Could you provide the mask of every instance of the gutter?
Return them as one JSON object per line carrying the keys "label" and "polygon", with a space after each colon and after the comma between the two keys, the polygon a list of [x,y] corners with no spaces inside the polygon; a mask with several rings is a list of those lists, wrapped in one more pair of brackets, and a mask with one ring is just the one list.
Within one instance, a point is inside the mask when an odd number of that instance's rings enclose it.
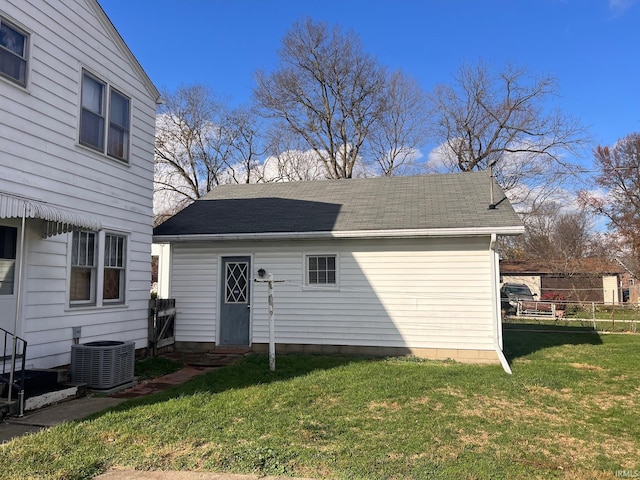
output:
{"label": "gutter", "polygon": [[496,248],[497,236],[494,232],[491,236],[489,248],[490,252],[492,252],[491,266],[492,286],[492,296],[493,312],[496,328],[494,338],[494,346],[496,353],[505,372],[509,374],[512,374],[509,364],[503,352],[502,329],[502,323],[501,308],[499,296],[499,292],[497,288],[499,281],[499,256]]}
{"label": "gutter", "polygon": [[290,232],[240,233],[216,234],[197,234],[153,235],[153,243],[169,243],[211,241],[275,240],[318,239],[341,238],[410,238],[433,237],[463,237],[492,235],[492,239],[497,235],[518,235],[524,233],[524,226],[512,226],[508,227],[475,227],[453,228],[411,229],[369,230],[339,231]]}

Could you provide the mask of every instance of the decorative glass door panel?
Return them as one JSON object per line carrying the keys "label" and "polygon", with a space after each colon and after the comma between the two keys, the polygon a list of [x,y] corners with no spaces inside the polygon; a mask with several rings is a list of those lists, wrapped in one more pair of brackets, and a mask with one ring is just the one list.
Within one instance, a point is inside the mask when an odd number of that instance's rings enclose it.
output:
{"label": "decorative glass door panel", "polygon": [[230,262],[226,264],[226,290],[226,303],[246,304],[248,301],[248,263],[244,262],[240,262],[234,263]]}

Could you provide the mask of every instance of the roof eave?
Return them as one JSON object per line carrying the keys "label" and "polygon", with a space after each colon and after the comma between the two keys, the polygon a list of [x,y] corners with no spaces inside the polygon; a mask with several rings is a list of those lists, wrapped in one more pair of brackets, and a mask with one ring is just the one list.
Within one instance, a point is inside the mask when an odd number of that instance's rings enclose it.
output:
{"label": "roof eave", "polygon": [[524,233],[524,227],[520,225],[498,227],[474,227],[422,229],[380,230],[330,231],[308,232],[283,232],[249,233],[205,234],[153,235],[153,243],[172,243],[210,241],[271,240],[321,239],[338,238],[348,239],[353,238],[369,239],[382,238],[411,238],[434,237],[460,237],[483,236],[494,234],[499,235],[519,235]]}

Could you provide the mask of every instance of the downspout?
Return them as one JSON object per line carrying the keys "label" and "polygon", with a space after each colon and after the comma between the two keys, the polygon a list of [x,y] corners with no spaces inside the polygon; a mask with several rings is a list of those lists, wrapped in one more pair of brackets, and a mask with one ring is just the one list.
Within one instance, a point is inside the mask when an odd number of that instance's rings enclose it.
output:
{"label": "downspout", "polygon": [[496,353],[505,372],[509,374],[512,374],[509,364],[503,352],[501,307],[498,288],[499,280],[499,256],[496,249],[497,237],[495,233],[491,235],[490,245],[489,249],[492,255],[491,262],[492,292],[493,315],[495,320],[494,324],[495,324],[494,346]]}
{"label": "downspout", "polygon": [[12,388],[14,380],[17,342],[17,332],[20,316],[21,318],[22,292],[23,269],[25,258],[25,234],[26,216],[27,204],[25,201],[21,221],[20,248],[20,253],[16,284],[16,303],[14,323],[11,366],[9,383],[10,387],[8,391],[8,402],[11,401]]}

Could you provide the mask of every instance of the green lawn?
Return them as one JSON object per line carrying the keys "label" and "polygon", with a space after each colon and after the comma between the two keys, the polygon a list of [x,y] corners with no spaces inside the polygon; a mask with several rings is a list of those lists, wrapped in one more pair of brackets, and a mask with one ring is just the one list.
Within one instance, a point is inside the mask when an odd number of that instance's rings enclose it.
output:
{"label": "green lawn", "polygon": [[499,366],[476,366],[445,362],[425,362],[408,359],[373,359],[295,355],[278,357],[277,372],[270,373],[266,356],[248,356],[238,364],[208,373],[175,390],[133,401],[84,421],[63,425],[13,441],[0,448],[0,471],[4,478],[89,478],[110,468],[201,470],[290,475],[320,478],[402,479],[407,478],[568,478],[572,479],[615,478],[616,470],[640,471],[640,336],[575,333],[505,332],[506,352],[512,363],[513,376],[506,375]]}
{"label": "green lawn", "polygon": [[600,320],[596,322],[595,328],[593,320],[581,319],[563,318],[527,317],[517,317],[513,316],[506,318],[503,322],[503,326],[505,330],[515,330],[524,328],[528,329],[543,330],[554,330],[565,331],[569,326],[571,330],[578,330],[595,332],[614,333],[640,333],[640,320],[636,321],[606,321]]}

